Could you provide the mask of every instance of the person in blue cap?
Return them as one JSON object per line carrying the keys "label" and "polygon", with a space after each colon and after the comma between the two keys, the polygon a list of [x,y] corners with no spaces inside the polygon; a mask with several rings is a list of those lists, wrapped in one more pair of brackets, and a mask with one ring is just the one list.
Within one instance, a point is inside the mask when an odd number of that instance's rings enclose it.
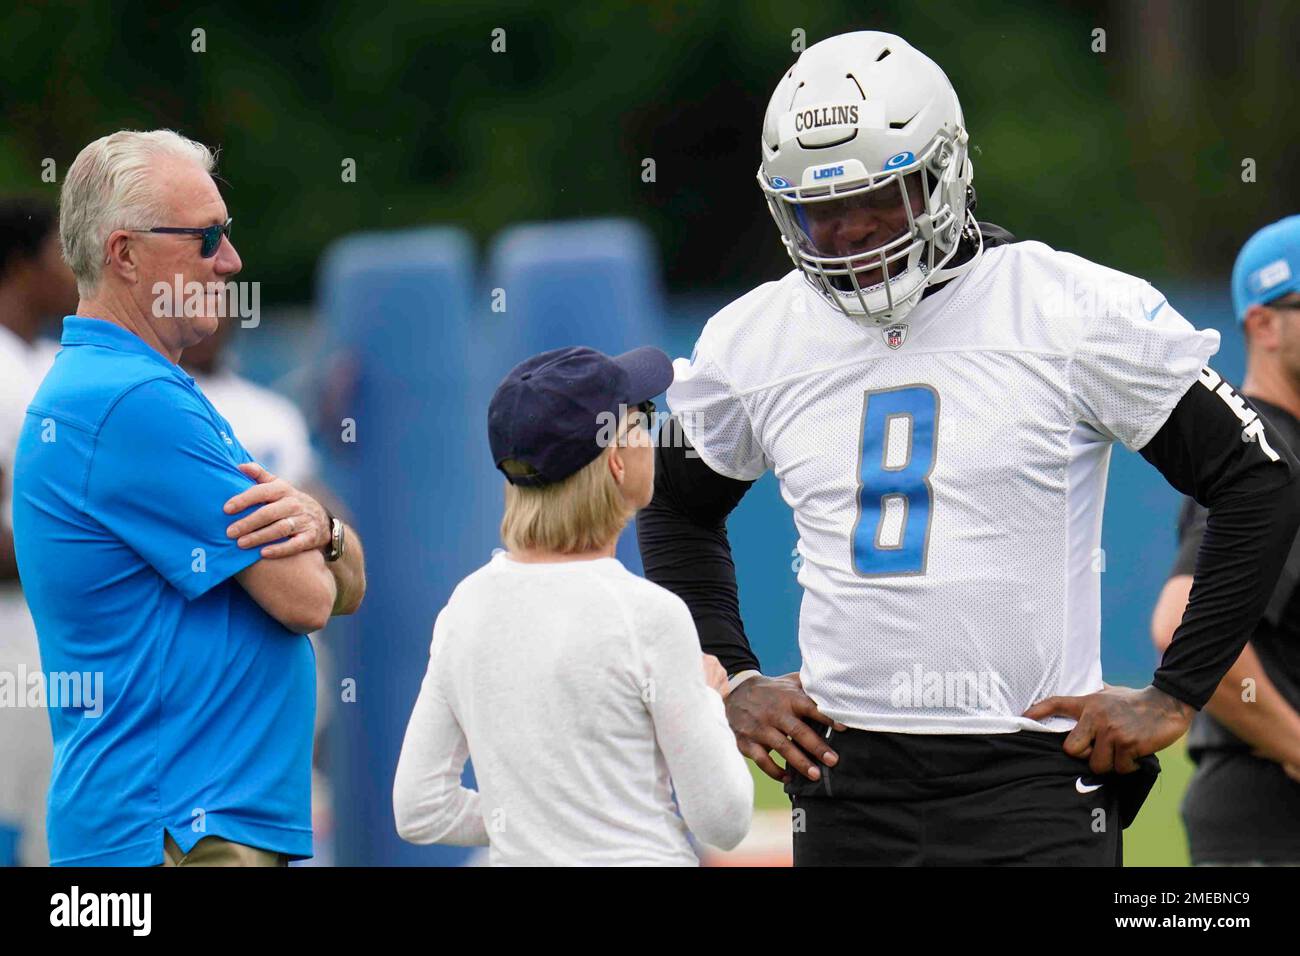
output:
{"label": "person in blue cap", "polygon": [[[672,364],[658,349],[643,347],[612,358],[587,347],[550,350],[518,364],[502,381],[488,407],[488,430],[494,462],[506,478],[502,536],[506,548],[459,584],[436,620],[428,668],[408,726],[394,782],[394,815],[400,837],[416,844],[488,845],[493,865],[696,865],[688,830],[703,842],[729,850],[746,835],[752,815],[753,784],[724,715],[726,676],[716,658],[703,655],[689,610],[680,598],[628,571],[615,557],[616,541],[633,514],[651,500],[654,482],[651,399],[672,383]],[[478,790],[460,785],[466,757],[473,761]]]}
{"label": "person in blue cap", "polygon": [[[1193,863],[1200,865],[1300,865],[1300,588],[1300,543],[1293,547],[1262,621],[1204,709],[1194,719],[1188,735],[1188,751],[1196,765],[1182,808]],[[1233,306],[1247,345],[1247,371],[1242,390],[1256,410],[1292,449],[1300,447],[1300,215],[1293,215],[1261,229],[1242,247],[1232,273]],[[1206,529],[1207,510],[1186,498],[1179,519],[1180,548],[1173,572],[1164,588],[1153,617],[1153,638],[1162,651],[1167,646],[1189,598],[1197,551]]]}

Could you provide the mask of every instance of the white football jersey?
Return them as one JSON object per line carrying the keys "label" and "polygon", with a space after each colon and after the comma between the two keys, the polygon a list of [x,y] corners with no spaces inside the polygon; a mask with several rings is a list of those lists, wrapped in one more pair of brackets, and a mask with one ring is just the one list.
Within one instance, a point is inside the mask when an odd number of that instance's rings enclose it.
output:
{"label": "white football jersey", "polygon": [[35,393],[48,367],[37,350],[4,325],[0,324],[0,470],[3,474],[3,512],[0,517],[6,527],[10,525],[12,477],[15,452],[27,407]]}
{"label": "white football jersey", "polygon": [[797,271],[752,291],[710,318],[689,361],[678,359],[668,400],[702,459],[719,474],[750,481],[772,468],[796,520],[803,592],[799,631],[803,687],[827,715],[857,729],[930,733],[988,733],[1069,729],[1072,719],[1033,721],[1020,716],[1032,704],[1048,696],[1100,691],[1100,535],[1111,443],[1138,450],[1157,432],[1219,344],[1218,332],[1196,330],[1146,282],[1031,241],[989,248],[970,271],[924,299],[902,324],[883,328],[853,322],[815,293]]}
{"label": "white football jersey", "polygon": [[228,422],[250,455],[267,470],[295,486],[314,478],[317,469],[308,426],[303,414],[291,400],[240,375],[227,367],[213,373],[193,375],[197,386]]}
{"label": "white football jersey", "polygon": [[[20,829],[19,864],[30,866],[48,866],[45,820],[46,797],[53,754],[48,713],[41,707],[0,707],[0,824]],[[0,524],[9,529],[11,524],[13,463],[19,435],[27,408],[49,366],[50,356],[25,341],[5,326],[0,324]],[[0,582],[0,673],[12,675],[31,674],[41,669],[36,630],[17,581]]]}

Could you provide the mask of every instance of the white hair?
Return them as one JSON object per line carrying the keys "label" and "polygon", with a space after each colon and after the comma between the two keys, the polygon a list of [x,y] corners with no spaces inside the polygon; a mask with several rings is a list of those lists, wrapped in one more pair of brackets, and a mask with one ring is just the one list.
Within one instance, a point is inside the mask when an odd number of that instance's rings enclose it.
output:
{"label": "white hair", "polygon": [[98,287],[105,258],[104,244],[109,234],[117,229],[146,228],[164,224],[157,221],[165,211],[165,198],[155,191],[150,162],[160,156],[171,156],[197,163],[206,173],[212,173],[217,159],[208,147],[169,130],[140,131],[122,130],[94,141],[82,149],[68,171],[60,193],[60,238],[63,256],[75,276],[81,296],[89,297]]}

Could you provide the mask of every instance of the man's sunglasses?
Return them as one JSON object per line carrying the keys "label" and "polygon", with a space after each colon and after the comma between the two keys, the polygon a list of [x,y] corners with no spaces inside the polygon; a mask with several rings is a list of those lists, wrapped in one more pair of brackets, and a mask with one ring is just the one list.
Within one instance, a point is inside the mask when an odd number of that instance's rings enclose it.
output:
{"label": "man's sunglasses", "polygon": [[156,227],[148,229],[131,229],[126,231],[140,233],[193,235],[202,237],[200,252],[201,258],[210,258],[216,255],[223,237],[230,238],[233,216],[221,224],[204,227]]}

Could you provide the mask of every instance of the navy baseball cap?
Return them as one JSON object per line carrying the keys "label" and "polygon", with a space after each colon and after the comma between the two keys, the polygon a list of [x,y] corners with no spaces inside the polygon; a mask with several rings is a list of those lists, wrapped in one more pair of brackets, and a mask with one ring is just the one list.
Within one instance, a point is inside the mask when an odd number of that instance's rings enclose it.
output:
{"label": "navy baseball cap", "polygon": [[596,459],[602,453],[601,432],[625,410],[663,393],[673,380],[673,367],[668,355],[649,345],[612,357],[587,347],[568,347],[545,352],[519,363],[503,379],[492,398],[488,410],[489,441],[494,462],[499,469],[506,460],[516,460],[532,468],[532,475],[505,475],[511,483],[522,486],[539,486],[562,481]]}
{"label": "navy baseball cap", "polygon": [[1245,314],[1252,305],[1265,304],[1293,292],[1300,292],[1300,215],[1292,215],[1262,228],[1247,241],[1238,254],[1233,270],[1231,283],[1234,309],[1239,323],[1244,321]]}

